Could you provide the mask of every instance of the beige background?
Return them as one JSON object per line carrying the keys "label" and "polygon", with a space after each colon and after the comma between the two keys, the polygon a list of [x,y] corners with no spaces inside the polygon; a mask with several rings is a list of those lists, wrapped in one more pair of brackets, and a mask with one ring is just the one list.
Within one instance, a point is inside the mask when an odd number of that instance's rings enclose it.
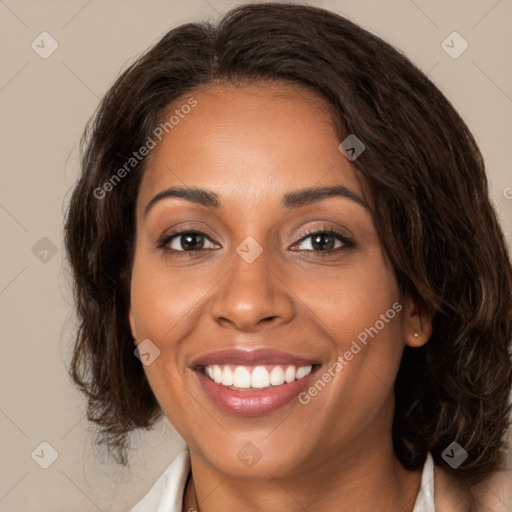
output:
{"label": "beige background", "polygon": [[[78,173],[78,142],[82,131],[99,100],[118,75],[134,58],[171,28],[182,23],[202,19],[212,20],[238,2],[222,0],[156,0],[144,1],[56,0],[40,1],[0,0],[1,67],[0,74],[1,135],[2,157],[0,204],[1,247],[0,296],[2,342],[0,416],[1,439],[0,510],[8,512],[125,511],[142,496],[173,458],[183,443],[165,420],[153,433],[134,434],[130,468],[123,468],[95,453],[87,427],[82,399],[70,383],[66,371],[73,330],[72,306],[63,258],[62,219],[69,193]],[[398,47],[437,84],[463,116],[476,137],[487,162],[492,197],[501,216],[509,245],[512,239],[512,141],[511,0],[441,1],[315,0],[309,4],[329,8],[352,19]],[[440,44],[453,31],[458,31],[470,46],[457,60],[449,57]],[[57,51],[44,60],[30,47],[33,40],[45,30],[59,43]],[[58,459],[47,469],[40,468],[30,454],[45,440],[58,452]],[[35,255],[31,249],[45,236],[56,246],[57,254],[40,252],[51,246],[44,240]],[[493,510],[512,510],[512,504],[503,504]]]}

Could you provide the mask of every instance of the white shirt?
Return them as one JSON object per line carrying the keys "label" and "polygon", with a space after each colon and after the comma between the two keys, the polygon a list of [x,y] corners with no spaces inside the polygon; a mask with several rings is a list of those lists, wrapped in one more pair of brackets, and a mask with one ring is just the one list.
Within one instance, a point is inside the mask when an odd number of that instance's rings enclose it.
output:
{"label": "white shirt", "polygon": [[[190,470],[190,458],[188,448],[185,448],[174,460],[152,487],[147,495],[132,508],[130,512],[182,512],[183,498],[186,483]],[[435,512],[434,501],[434,466],[431,454],[429,452],[424,466],[421,479],[420,490],[417,496],[413,512]]]}

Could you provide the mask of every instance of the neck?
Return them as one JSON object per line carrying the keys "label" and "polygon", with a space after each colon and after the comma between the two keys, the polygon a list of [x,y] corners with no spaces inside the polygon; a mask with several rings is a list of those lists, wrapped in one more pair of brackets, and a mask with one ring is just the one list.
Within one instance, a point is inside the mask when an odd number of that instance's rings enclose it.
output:
{"label": "neck", "polygon": [[309,465],[291,476],[277,478],[269,473],[261,478],[248,479],[220,473],[191,451],[192,477],[187,485],[183,511],[195,510],[199,512],[219,512],[225,510],[268,512],[293,512],[303,510],[352,512],[394,511],[412,512],[420,485],[421,471],[410,472],[404,469],[394,455],[391,445],[370,446],[361,438],[359,442],[334,453],[320,464],[313,466]]}

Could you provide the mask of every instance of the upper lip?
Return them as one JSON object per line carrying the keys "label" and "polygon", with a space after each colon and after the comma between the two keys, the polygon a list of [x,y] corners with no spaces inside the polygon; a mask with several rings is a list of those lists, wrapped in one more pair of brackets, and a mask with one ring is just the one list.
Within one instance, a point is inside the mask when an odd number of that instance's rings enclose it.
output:
{"label": "upper lip", "polygon": [[252,349],[230,348],[212,352],[199,356],[192,361],[191,367],[196,368],[214,365],[230,364],[243,365],[250,363],[255,365],[286,364],[296,366],[305,366],[319,364],[319,362],[314,360],[281,351],[273,349],[264,348]]}

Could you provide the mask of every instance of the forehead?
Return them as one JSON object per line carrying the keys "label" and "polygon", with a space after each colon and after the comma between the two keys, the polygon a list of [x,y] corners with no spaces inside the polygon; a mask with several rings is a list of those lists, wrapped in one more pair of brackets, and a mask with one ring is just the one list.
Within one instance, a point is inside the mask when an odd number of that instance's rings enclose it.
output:
{"label": "forehead", "polygon": [[[175,122],[150,153],[140,192],[141,204],[166,187],[179,185],[194,186],[218,190],[220,195],[227,200],[248,200],[262,199],[297,188],[341,184],[364,196],[360,179],[348,161],[338,149],[340,138],[336,131],[330,107],[325,100],[307,90],[288,84],[263,83],[239,86],[224,84],[205,87],[175,101],[166,114],[165,119],[178,112],[173,118]],[[180,109],[192,97],[198,103],[191,109]]]}

